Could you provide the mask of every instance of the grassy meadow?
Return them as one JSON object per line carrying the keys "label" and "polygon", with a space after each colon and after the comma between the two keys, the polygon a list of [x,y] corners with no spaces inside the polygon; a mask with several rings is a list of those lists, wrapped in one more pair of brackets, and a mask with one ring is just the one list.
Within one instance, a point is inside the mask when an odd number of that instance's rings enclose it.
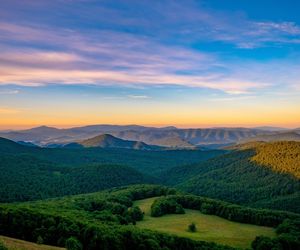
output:
{"label": "grassy meadow", "polygon": [[[271,237],[275,237],[275,232],[273,228],[233,222],[213,215],[207,215],[195,210],[185,209],[186,214],[171,214],[160,217],[150,217],[152,203],[156,198],[147,199],[136,201],[134,205],[139,206],[145,214],[144,219],[141,221],[137,222],[137,226],[141,228],[155,230],[168,233],[175,234],[179,236],[186,237],[196,240],[201,240],[214,242],[240,248],[249,248],[256,236],[263,235]],[[197,230],[196,232],[188,232],[188,225],[193,222],[196,224]]]}
{"label": "grassy meadow", "polygon": [[3,236],[0,236],[0,242],[1,242],[10,250],[65,250],[65,248],[61,248],[52,246],[43,245],[21,240]]}

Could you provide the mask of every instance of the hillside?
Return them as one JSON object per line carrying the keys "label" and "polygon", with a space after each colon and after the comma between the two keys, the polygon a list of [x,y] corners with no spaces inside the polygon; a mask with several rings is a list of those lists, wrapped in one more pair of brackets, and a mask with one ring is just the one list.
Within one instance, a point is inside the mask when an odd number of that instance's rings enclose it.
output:
{"label": "hillside", "polygon": [[296,132],[292,131],[288,131],[290,132],[280,132],[273,134],[265,135],[261,135],[248,139],[244,140],[247,141],[262,141],[267,142],[284,141],[300,141],[300,134]]}
{"label": "hillside", "polygon": [[193,163],[203,161],[213,157],[224,153],[224,151],[218,150],[207,151],[193,150],[167,151],[155,151],[124,149],[80,148],[76,149],[58,148],[53,149],[24,146],[6,139],[0,138],[0,202],[22,201],[40,199],[60,196],[72,194],[84,193],[101,190],[107,188],[138,183],[149,183],[156,182],[158,173],[164,170],[183,164]]}
{"label": "hillside", "polygon": [[[249,246],[256,236],[260,234],[277,238],[280,234],[279,230],[274,234],[274,227],[290,229],[294,229],[298,234],[297,224],[287,224],[285,220],[296,221],[300,218],[298,214],[268,210],[252,209],[220,201],[192,195],[181,194],[177,190],[163,186],[149,185],[135,185],[123,188],[116,188],[100,192],[32,202],[5,204],[0,204],[0,235],[21,239],[33,242],[43,242],[44,244],[63,247],[76,245],[76,248],[67,247],[68,249],[111,250],[141,249],[158,250],[180,250],[184,249],[195,250],[203,249],[218,250],[232,250],[239,246]],[[197,225],[203,233],[198,239],[196,235],[188,234],[184,232],[191,220],[197,214],[197,222],[204,221]],[[137,205],[142,203],[136,200],[144,200],[152,197],[156,197],[151,208],[151,219],[148,214],[144,216],[141,210]],[[145,225],[149,219],[168,223],[163,234],[159,228],[159,224],[151,230],[146,230],[139,228],[140,223]],[[295,244],[288,230],[285,236],[280,238],[279,248],[287,244]],[[169,226],[170,222],[175,224],[177,219],[181,221],[178,229],[183,237],[176,236]],[[187,222],[182,221],[176,212],[172,210],[172,206],[181,207],[181,215],[186,215]],[[237,231],[246,234],[246,239],[242,236],[236,237]],[[154,216],[152,211],[161,211],[160,215]],[[219,235],[221,239],[209,237],[215,235]],[[169,216],[173,217],[172,221],[167,220]]]}
{"label": "hillside", "polygon": [[135,141],[123,140],[113,136],[109,134],[104,134],[91,138],[77,143],[85,147],[91,147],[112,148],[121,148],[132,149],[147,150],[151,150],[158,149],[160,148],[156,146],[156,147],[148,145],[140,141]]}
{"label": "hillside", "polygon": [[23,146],[12,141],[0,137],[0,154],[7,154],[18,155],[26,153],[40,159],[60,165],[73,166],[78,166],[97,163],[101,164],[124,165],[132,167],[141,172],[156,176],[159,172],[179,165],[195,163],[206,160],[224,153],[224,150],[212,150],[208,151],[194,150],[169,150],[165,151],[149,150],[137,150],[118,148],[97,148],[93,147],[87,148],[79,148],[75,146],[68,148],[40,148]]}
{"label": "hillside", "polygon": [[3,138],[0,137],[0,153],[22,153],[31,152],[31,148],[24,145],[19,144],[7,139]]}
{"label": "hillside", "polygon": [[246,145],[242,145],[241,148],[229,153],[201,163],[192,165],[176,167],[167,171],[161,175],[164,183],[176,186],[182,190],[197,194],[229,201],[250,206],[265,207],[287,210],[300,213],[300,205],[299,156],[300,151],[299,142],[278,142],[274,143],[254,143]]}
{"label": "hillside", "polygon": [[67,166],[68,167],[61,166],[42,160],[30,155],[0,155],[0,202],[7,202],[43,199],[73,194],[93,192],[112,187],[141,183],[149,183],[154,182],[154,179],[146,176],[135,170],[127,166],[107,165],[93,164],[95,165],[85,165],[77,167]]}
{"label": "hillside", "polygon": [[251,160],[258,164],[270,167],[273,171],[281,173],[285,173],[290,174],[294,176],[298,179],[300,179],[300,142],[293,142],[278,142],[263,144],[255,148],[256,152],[255,156]]}
{"label": "hillside", "polygon": [[144,142],[148,144],[157,145],[161,145],[175,147],[179,145],[186,145],[187,147],[196,146],[202,145],[202,146],[214,144],[226,144],[236,142],[246,138],[254,137],[260,134],[268,134],[268,131],[263,131],[254,129],[240,128],[212,128],[210,129],[173,129],[167,130],[151,129],[143,131],[135,132],[137,131],[124,131],[113,133],[113,135],[123,139],[128,139],[139,140]]}
{"label": "hillside", "polygon": [[3,236],[0,236],[0,243],[2,242],[4,246],[8,248],[8,250],[65,250],[65,248],[62,248],[51,246],[40,244],[30,242],[12,238]]}

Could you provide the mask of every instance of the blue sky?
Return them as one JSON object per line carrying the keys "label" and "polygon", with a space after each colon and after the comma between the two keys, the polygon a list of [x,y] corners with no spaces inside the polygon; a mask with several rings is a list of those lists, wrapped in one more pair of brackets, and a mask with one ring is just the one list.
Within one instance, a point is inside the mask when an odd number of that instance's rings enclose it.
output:
{"label": "blue sky", "polygon": [[118,123],[123,124],[134,123],[154,125],[200,126],[242,126],[273,125],[294,127],[300,125],[300,2],[296,0],[282,1],[218,0],[202,1],[99,1],[79,0],[27,1],[0,0],[0,126],[4,128],[13,127],[23,127],[43,124],[61,126],[68,126],[95,123]]}

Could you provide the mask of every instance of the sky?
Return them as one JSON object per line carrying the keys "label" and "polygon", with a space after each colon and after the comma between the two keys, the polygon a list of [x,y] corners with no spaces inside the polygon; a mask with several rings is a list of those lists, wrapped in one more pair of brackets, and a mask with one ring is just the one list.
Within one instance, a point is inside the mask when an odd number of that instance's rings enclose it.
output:
{"label": "sky", "polygon": [[60,127],[68,127],[92,124],[135,124],[157,126],[198,127],[238,127],[275,126],[295,128],[300,126],[300,1],[296,0],[200,0],[196,1],[190,0],[181,1],[171,0],[50,0],[25,0],[0,0],[0,129],[15,129],[44,125]]}

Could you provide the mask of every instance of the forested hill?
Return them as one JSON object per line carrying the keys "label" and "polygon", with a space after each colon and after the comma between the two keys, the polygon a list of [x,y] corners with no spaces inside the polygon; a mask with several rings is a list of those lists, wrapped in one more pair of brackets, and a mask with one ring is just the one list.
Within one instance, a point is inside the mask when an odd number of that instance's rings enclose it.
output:
{"label": "forested hill", "polygon": [[[299,249],[299,215],[292,213],[248,208],[220,201],[192,195],[181,194],[177,190],[163,186],[145,185],[135,185],[124,188],[117,188],[95,193],[31,202],[7,204],[0,204],[0,234],[33,242],[41,242],[45,244],[64,247],[68,249],[107,250],[129,250],[133,249],[156,250],[236,250],[237,248],[215,244],[216,236],[200,240],[192,240],[193,234],[185,231],[185,236],[181,237],[171,234],[159,232],[159,222],[166,214],[175,213],[183,213],[188,209],[199,210],[207,219],[213,215],[223,222],[215,225],[220,233],[234,222],[244,223],[268,227],[277,227],[277,234],[272,238],[264,237],[256,237],[251,245],[276,246],[272,249]],[[151,211],[151,215],[156,217],[157,229],[145,230],[133,225],[146,220],[141,208],[135,205],[133,201],[149,198],[155,198]],[[234,234],[225,241],[231,245],[235,245],[236,238]],[[199,233],[206,233],[207,224],[199,224]],[[178,226],[185,229],[189,222],[187,219],[186,224]],[[252,247],[255,250],[272,248]],[[215,235],[213,231],[211,235]]]}
{"label": "forested hill", "polygon": [[36,158],[31,155],[0,155],[0,202],[5,202],[24,201],[42,199],[67,195],[94,192],[108,188],[141,183],[151,183],[155,182],[154,178],[149,177],[132,168],[126,166],[93,164],[74,167],[70,166],[60,166],[47,161]]}
{"label": "forested hill", "polygon": [[160,172],[176,166],[200,162],[212,158],[225,152],[224,150],[212,150],[208,151],[194,150],[172,150],[162,151],[142,150],[138,150],[115,148],[46,148],[30,147],[21,145],[9,140],[0,137],[0,155],[7,154],[17,155],[26,153],[32,155],[37,158],[51,162],[57,165],[64,165],[79,166],[89,164],[96,164],[94,163],[105,164],[124,165],[132,167],[141,172],[156,176]]}
{"label": "forested hill", "polygon": [[102,134],[95,137],[87,139],[77,143],[77,144],[82,146],[85,147],[91,147],[112,148],[125,148],[129,149],[148,150],[157,150],[161,147],[148,145],[143,142],[139,141],[123,140],[113,136],[109,134]]}
{"label": "forested hill", "polygon": [[139,183],[152,183],[157,181],[156,174],[162,171],[182,164],[193,163],[209,159],[225,152],[216,150],[210,151],[183,150],[177,151],[150,151],[123,149],[112,149],[90,148],[69,149],[59,148],[54,149],[23,146],[6,139],[0,138],[0,202],[5,202],[31,200],[74,194],[97,191],[107,188]]}
{"label": "forested hill", "polygon": [[214,158],[202,163],[185,166],[176,167],[162,174],[163,181],[167,184],[177,186],[183,190],[197,194],[229,201],[234,203],[245,204],[251,206],[287,210],[300,213],[300,191],[299,170],[300,142],[275,142],[273,143],[253,143],[236,147],[233,152]]}
{"label": "forested hill", "polygon": [[14,153],[12,154],[18,153],[22,153],[33,152],[31,147],[26,147],[28,146],[21,145],[10,140],[0,137],[0,154],[5,153]]}
{"label": "forested hill", "polygon": [[255,151],[255,153],[251,160],[260,165],[265,166],[270,168],[275,172],[291,174],[292,175],[299,179],[300,177],[300,142],[290,141],[280,141],[265,143],[267,142],[258,141],[260,142],[251,142],[230,147],[227,149],[237,150],[239,151],[247,149],[251,149]]}
{"label": "forested hill", "polygon": [[300,142],[295,142],[292,141],[288,142],[280,142],[264,143],[256,147],[255,146],[256,153],[254,157],[252,157],[252,161],[253,161],[260,165],[268,166],[274,171],[281,173],[287,173],[292,175],[299,179],[300,177]]}

